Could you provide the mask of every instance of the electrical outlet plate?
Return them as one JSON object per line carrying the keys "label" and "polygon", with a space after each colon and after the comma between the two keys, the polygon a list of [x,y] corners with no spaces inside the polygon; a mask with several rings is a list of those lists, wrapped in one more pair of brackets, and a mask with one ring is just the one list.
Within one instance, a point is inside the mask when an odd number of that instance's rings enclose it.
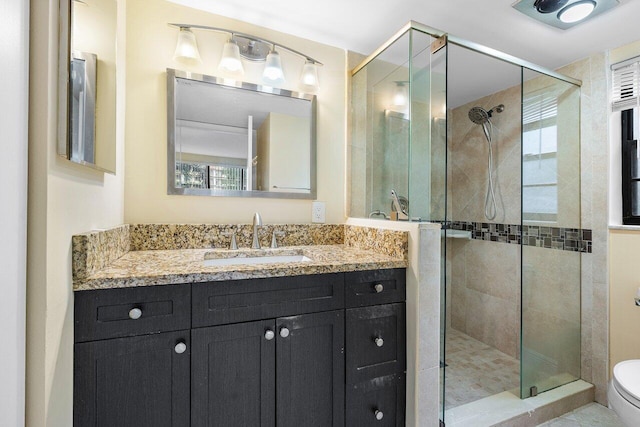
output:
{"label": "electrical outlet plate", "polygon": [[320,201],[314,201],[312,204],[312,223],[325,223],[325,203]]}

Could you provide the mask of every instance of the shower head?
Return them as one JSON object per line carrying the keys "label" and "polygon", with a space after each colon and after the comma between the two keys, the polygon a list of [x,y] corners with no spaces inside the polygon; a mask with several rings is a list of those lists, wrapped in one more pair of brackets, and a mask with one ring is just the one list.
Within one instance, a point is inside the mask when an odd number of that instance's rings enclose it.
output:
{"label": "shower head", "polygon": [[488,123],[494,112],[501,113],[503,112],[505,108],[503,104],[499,104],[488,111],[481,107],[476,106],[471,108],[468,114],[469,119],[474,123],[480,125]]}
{"label": "shower head", "polygon": [[481,125],[488,122],[490,117],[490,113],[481,107],[475,106],[469,110],[468,116],[471,121],[476,124],[480,124]]}

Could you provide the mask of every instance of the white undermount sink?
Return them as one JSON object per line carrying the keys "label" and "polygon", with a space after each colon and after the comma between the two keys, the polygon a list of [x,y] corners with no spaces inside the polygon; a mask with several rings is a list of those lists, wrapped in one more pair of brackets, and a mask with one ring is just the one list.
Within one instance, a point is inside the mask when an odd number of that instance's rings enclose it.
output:
{"label": "white undermount sink", "polygon": [[308,262],[312,260],[304,255],[272,255],[268,256],[240,257],[205,259],[204,262],[205,266],[246,265],[283,263],[302,262]]}

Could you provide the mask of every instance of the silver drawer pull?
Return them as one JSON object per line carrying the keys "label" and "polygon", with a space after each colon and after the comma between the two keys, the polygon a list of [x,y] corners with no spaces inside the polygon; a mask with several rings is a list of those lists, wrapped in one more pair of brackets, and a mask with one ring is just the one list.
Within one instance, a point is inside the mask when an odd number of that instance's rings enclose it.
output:
{"label": "silver drawer pull", "polygon": [[269,330],[266,331],[264,336],[266,340],[272,340],[275,336],[275,335],[274,331],[273,331],[269,329]]}
{"label": "silver drawer pull", "polygon": [[280,336],[283,338],[287,338],[289,336],[290,332],[288,328],[284,327],[280,329]]}
{"label": "silver drawer pull", "polygon": [[376,420],[380,421],[381,420],[382,420],[384,415],[383,412],[377,409],[376,409],[374,413]]}
{"label": "silver drawer pull", "polygon": [[184,342],[178,342],[174,348],[174,349],[177,354],[181,354],[185,352],[187,348],[186,343]]}
{"label": "silver drawer pull", "polygon": [[374,285],[374,290],[375,288],[376,293],[379,293],[383,292],[384,288],[385,287],[381,284],[379,283]]}
{"label": "silver drawer pull", "polygon": [[375,343],[377,347],[382,347],[384,345],[384,341],[383,341],[382,337],[376,337],[374,340]]}
{"label": "silver drawer pull", "polygon": [[142,310],[139,308],[134,308],[130,310],[128,314],[130,319],[136,320],[140,318],[142,315]]}

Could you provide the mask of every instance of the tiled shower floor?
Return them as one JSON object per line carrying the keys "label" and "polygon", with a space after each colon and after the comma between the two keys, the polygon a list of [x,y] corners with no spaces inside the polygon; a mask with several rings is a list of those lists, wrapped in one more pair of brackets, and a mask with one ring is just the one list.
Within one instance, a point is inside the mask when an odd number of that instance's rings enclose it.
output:
{"label": "tiled shower floor", "polygon": [[505,354],[455,329],[449,328],[446,337],[446,370],[445,404],[446,410],[486,397],[506,391],[509,391],[519,397],[519,383],[520,361]]}

